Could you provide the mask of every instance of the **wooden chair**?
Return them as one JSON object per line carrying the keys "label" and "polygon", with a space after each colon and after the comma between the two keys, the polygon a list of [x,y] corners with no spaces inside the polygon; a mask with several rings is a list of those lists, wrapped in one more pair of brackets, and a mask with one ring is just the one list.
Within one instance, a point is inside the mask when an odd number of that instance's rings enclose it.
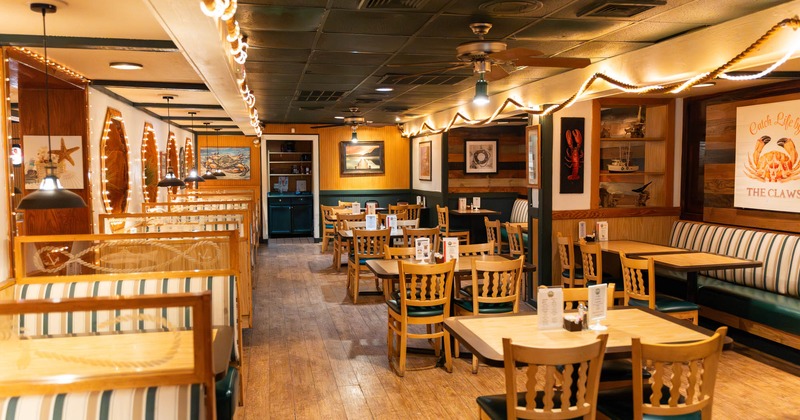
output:
{"label": "wooden chair", "polygon": [[[600,334],[595,341],[585,345],[568,348],[537,348],[512,344],[511,338],[503,338],[503,346],[506,394],[477,397],[480,419],[570,419],[575,418],[594,419],[597,409],[598,385],[602,363],[608,338],[608,334]],[[516,368],[521,363],[527,365],[526,373]],[[525,391],[517,392],[519,383],[525,383]],[[561,387],[556,386],[563,377],[564,381]]]}
{"label": "wooden chair", "polygon": [[442,237],[459,237],[459,243],[470,244],[469,231],[451,230],[449,222],[449,210],[447,206],[442,207],[438,205],[436,206],[438,222],[438,227],[441,232]]}
{"label": "wooden chair", "polygon": [[[440,264],[417,264],[399,260],[399,300],[392,299],[387,302],[388,310],[387,352],[390,366],[398,376],[404,376],[406,368],[407,339],[425,339],[432,342],[437,359],[444,346],[445,367],[448,372],[452,372],[452,359],[450,345],[450,335],[443,327],[444,319],[450,315],[450,302],[455,260]],[[409,331],[409,325],[424,325],[428,327],[425,333],[413,333]]]}
{"label": "wooden chair", "polygon": [[330,241],[334,240],[335,230],[335,225],[336,217],[335,212],[336,206],[332,206],[320,205],[322,217],[323,217],[323,229],[321,247],[321,252],[323,253],[327,252],[328,246]]}
{"label": "wooden chair", "polygon": [[[385,245],[389,244],[390,232],[388,228],[381,230],[353,230],[353,252],[348,260],[347,290],[351,294],[354,305],[357,302],[362,271],[370,272],[365,263],[370,259],[380,259],[384,258]],[[377,277],[374,278],[376,290],[380,290],[379,280]]]}
{"label": "wooden chair", "polygon": [[408,219],[408,205],[394,205],[390,204],[387,210],[389,214],[394,214],[398,216],[398,220],[404,220]]}
{"label": "wooden chair", "polygon": [[[565,306],[565,310],[577,309],[577,303],[582,302],[588,306],[588,302],[589,288],[562,288],[563,298]],[[614,306],[615,284],[611,283],[607,287],[607,308],[611,308]]]}
{"label": "wooden chair", "polygon": [[490,241],[491,242],[486,243],[463,245],[459,245],[459,256],[467,256],[490,255],[495,255],[495,248],[494,243]]}
{"label": "wooden chair", "polygon": [[345,201],[339,200],[338,202],[338,206],[341,207],[348,207],[346,208],[352,207],[352,203],[353,204],[356,202],[349,201]]}
{"label": "wooden chair", "polygon": [[632,388],[599,392],[597,410],[610,418],[622,418],[643,419],[645,415],[661,418],[695,418],[711,419],[714,400],[714,393],[717,371],[727,330],[724,326],[717,329],[713,336],[699,342],[676,344],[644,344],[639,337],[632,338],[632,359],[634,369],[651,371],[651,377],[647,380],[640,376],[634,377]]}
{"label": "wooden chair", "polygon": [[521,256],[525,257],[525,252],[522,231],[520,227],[509,223],[506,223],[505,225],[507,233],[509,245],[509,254],[513,257]]}
{"label": "wooden chair", "polygon": [[583,270],[575,265],[574,244],[571,236],[563,236],[561,232],[557,232],[557,246],[561,267],[561,283],[566,287],[583,287],[586,285],[583,274]]}
{"label": "wooden chair", "polygon": [[495,253],[499,254],[502,253],[503,244],[501,230],[501,222],[498,220],[491,221],[488,217],[484,217],[484,221],[486,230],[487,237],[487,241],[493,241],[496,249]]}
{"label": "wooden chair", "polygon": [[[500,261],[486,261],[472,260],[472,282],[468,299],[458,299],[454,300],[455,315],[475,315],[505,313],[517,313],[519,309],[519,301],[520,281],[523,270],[523,257],[514,260]],[[478,359],[473,354],[472,363],[472,374],[478,374]],[[458,342],[454,346],[456,358],[460,354]],[[493,250],[493,245],[488,250]]]}
{"label": "wooden chair", "polygon": [[624,287],[621,279],[616,279],[609,275],[603,272],[602,250],[599,243],[595,242],[589,243],[583,240],[578,241],[581,253],[582,267],[582,271],[586,286],[596,284],[607,283],[616,285],[614,299],[621,302],[624,297]]}
{"label": "wooden chair", "polygon": [[422,205],[418,204],[408,204],[407,206],[406,204],[407,219],[410,220],[419,220],[422,207]]}
{"label": "wooden chair", "polygon": [[[392,246],[386,245],[384,252],[384,259],[391,260],[410,259],[416,257],[416,248],[414,247]],[[399,284],[399,279],[394,279],[390,281],[384,281],[384,296],[387,301],[393,298],[399,299],[399,295],[395,293],[396,289],[395,285]]]}
{"label": "wooden chair", "polygon": [[347,225],[347,221],[339,218],[343,215],[337,215],[337,219],[334,224],[334,229],[333,258],[332,264],[337,272],[340,272],[341,264],[341,255],[348,255],[350,251],[350,241],[344,238],[338,233],[341,231],[348,230]]}
{"label": "wooden chair", "polygon": [[420,238],[430,238],[431,252],[437,252],[440,248],[440,231],[436,228],[413,228],[403,227],[403,246],[408,247],[415,247],[415,239]]}
{"label": "wooden chair", "polygon": [[620,257],[624,286],[624,305],[647,307],[680,319],[689,319],[697,326],[699,308],[696,304],[668,296],[657,294],[655,284],[655,270],[653,258],[631,259],[620,251]]}

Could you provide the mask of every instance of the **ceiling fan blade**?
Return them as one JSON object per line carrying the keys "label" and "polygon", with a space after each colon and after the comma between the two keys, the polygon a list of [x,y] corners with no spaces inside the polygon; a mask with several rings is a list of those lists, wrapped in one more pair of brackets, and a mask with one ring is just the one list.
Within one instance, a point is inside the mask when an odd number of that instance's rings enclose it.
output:
{"label": "ceiling fan blade", "polygon": [[459,65],[463,66],[472,64],[468,62],[452,61],[447,61],[445,62],[424,62],[401,64],[386,64],[386,67],[400,67],[423,66],[446,66]]}
{"label": "ceiling fan blade", "polygon": [[505,69],[498,65],[494,65],[496,66],[492,66],[491,71],[485,73],[484,78],[488,81],[496,81],[504,78],[510,75]]}
{"label": "ceiling fan blade", "polygon": [[503,61],[509,61],[518,60],[523,58],[534,57],[542,56],[544,53],[540,51],[526,48],[512,48],[506,50],[490,54],[489,57],[496,60]]}
{"label": "ceiling fan blade", "polygon": [[344,126],[344,124],[328,124],[330,125],[313,126],[309,127],[313,129],[327,128]]}
{"label": "ceiling fan blade", "polygon": [[548,67],[575,68],[583,68],[591,64],[591,60],[586,58],[551,57],[550,58],[544,57],[528,57],[526,58],[518,59],[513,62],[517,66]]}

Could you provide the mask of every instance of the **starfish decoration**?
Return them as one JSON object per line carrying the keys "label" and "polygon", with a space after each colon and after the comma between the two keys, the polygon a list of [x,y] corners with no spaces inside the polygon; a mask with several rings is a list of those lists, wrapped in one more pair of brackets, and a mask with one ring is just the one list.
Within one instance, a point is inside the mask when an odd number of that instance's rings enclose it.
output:
{"label": "starfish decoration", "polygon": [[75,163],[71,156],[72,153],[80,149],[80,146],[72,148],[66,148],[65,142],[63,138],[61,138],[61,143],[60,150],[49,152],[53,155],[56,155],[58,158],[58,162],[65,160],[69,162],[75,167]]}

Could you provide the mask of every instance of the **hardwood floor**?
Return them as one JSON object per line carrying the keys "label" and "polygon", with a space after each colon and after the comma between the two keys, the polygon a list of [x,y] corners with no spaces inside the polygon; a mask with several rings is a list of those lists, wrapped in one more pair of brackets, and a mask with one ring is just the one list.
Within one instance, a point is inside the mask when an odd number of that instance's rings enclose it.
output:
{"label": "hardwood floor", "polygon": [[[454,372],[449,374],[441,368],[407,372],[404,378],[399,378],[389,369],[386,352],[386,307],[379,295],[361,298],[355,307],[345,295],[346,269],[337,274],[331,267],[331,253],[320,254],[320,244],[279,243],[271,240],[269,246],[260,246],[254,293],[254,327],[245,331],[245,349],[247,392],[245,403],[236,413],[239,419],[428,419],[458,419],[477,418],[476,396],[505,392],[502,369],[482,366],[478,375],[471,374],[471,359],[454,360]],[[797,391],[800,387],[800,378],[732,351],[723,354],[717,382],[714,417],[720,419],[800,419]],[[410,357],[409,366],[430,364],[433,356],[418,355]],[[411,343],[421,347],[426,343]]]}

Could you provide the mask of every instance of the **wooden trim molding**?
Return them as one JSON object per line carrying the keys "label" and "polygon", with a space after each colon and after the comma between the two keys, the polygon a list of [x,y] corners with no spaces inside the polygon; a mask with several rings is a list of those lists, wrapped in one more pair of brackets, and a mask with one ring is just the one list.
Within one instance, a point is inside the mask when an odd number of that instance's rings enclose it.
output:
{"label": "wooden trim molding", "polygon": [[586,219],[593,218],[614,218],[635,217],[658,216],[680,216],[680,207],[639,207],[635,208],[604,208],[581,210],[552,211],[552,220]]}

